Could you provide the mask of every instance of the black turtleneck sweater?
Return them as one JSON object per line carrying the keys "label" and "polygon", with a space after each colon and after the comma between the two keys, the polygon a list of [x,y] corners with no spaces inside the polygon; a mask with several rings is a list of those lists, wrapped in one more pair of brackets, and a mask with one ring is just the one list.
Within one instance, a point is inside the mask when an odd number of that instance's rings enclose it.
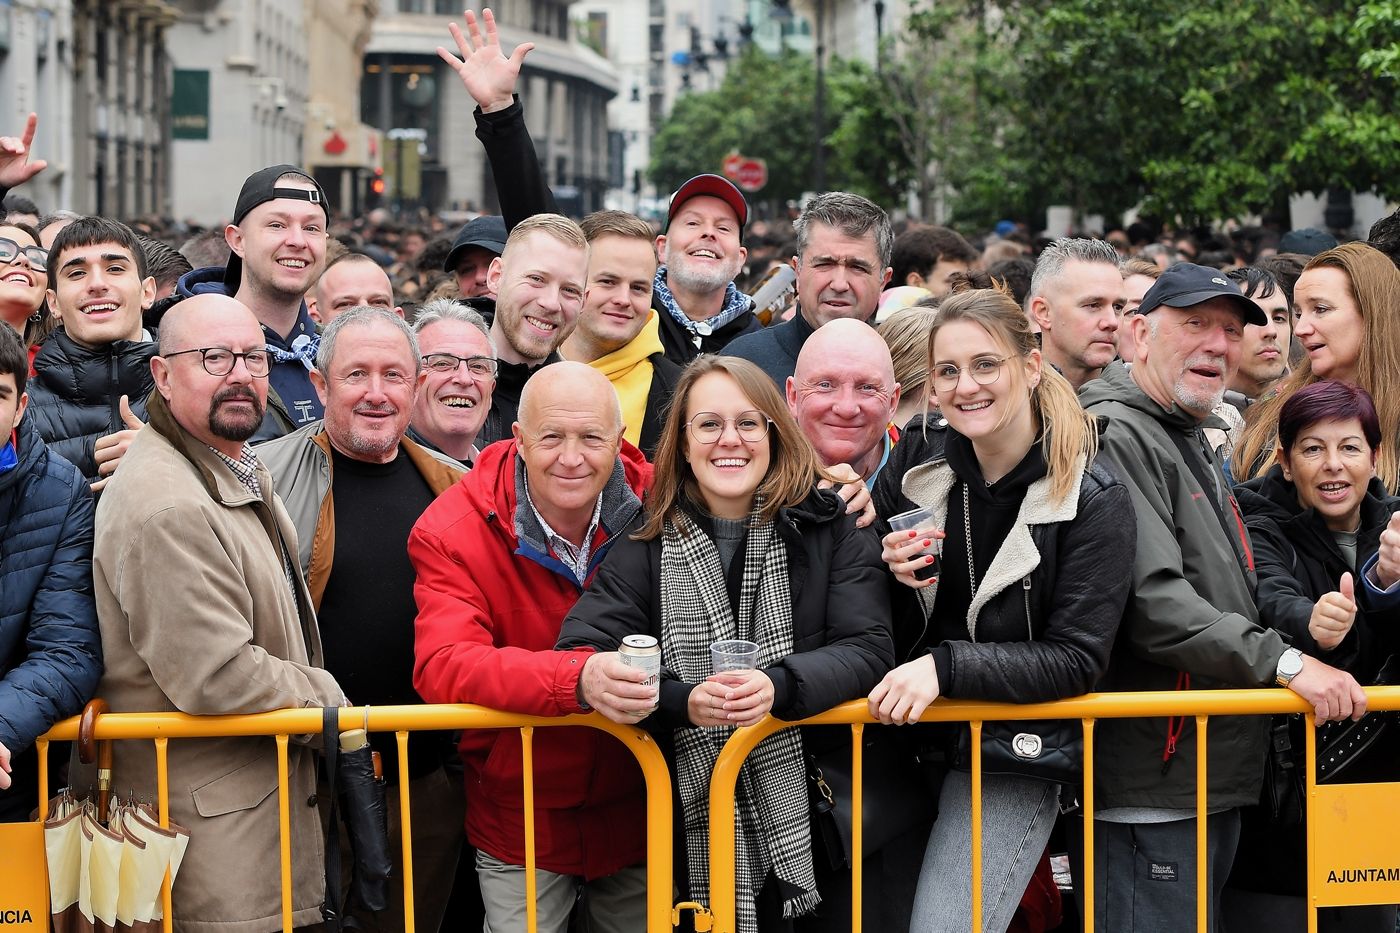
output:
{"label": "black turtleneck sweater", "polygon": [[1040,443],[1035,443],[1023,459],[1006,475],[994,483],[986,483],[970,440],[950,428],[946,433],[945,458],[958,479],[950,491],[940,567],[940,574],[929,638],[940,685],[949,682],[951,658],[945,642],[969,640],[966,620],[973,592],[969,575],[967,538],[965,529],[963,487],[966,483],[971,511],[972,556],[978,582],[982,579],[1014,525],[1028,486],[1047,475],[1047,467]]}

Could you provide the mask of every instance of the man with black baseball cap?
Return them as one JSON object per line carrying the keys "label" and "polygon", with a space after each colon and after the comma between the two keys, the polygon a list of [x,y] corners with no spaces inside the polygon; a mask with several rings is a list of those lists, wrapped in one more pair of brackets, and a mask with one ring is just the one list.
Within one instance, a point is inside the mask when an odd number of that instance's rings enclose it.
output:
{"label": "man with black baseball cap", "polygon": [[323,407],[310,381],[319,340],[316,325],[304,303],[304,295],[316,282],[324,268],[329,210],[324,192],[311,175],[288,163],[260,169],[245,180],[236,203],[232,223],[225,228],[225,238],[232,252],[226,266],[196,269],[182,277],[176,290],[182,297],[209,292],[232,296],[251,309],[260,322],[274,357],[265,416],[253,442],[279,437],[323,417]]}
{"label": "man with black baseball cap", "polygon": [[655,240],[661,263],[654,280],[652,307],[657,310],[666,357],[683,366],[702,353],[720,353],[733,338],[761,329],[750,298],[739,291],[732,281],[746,262],[747,251],[741,244],[742,231],[748,220],[748,204],[739,189],[720,175],[702,174],[689,179],[672,195],[665,232]]}
{"label": "man with black baseball cap", "polygon": [[[1099,453],[1133,495],[1136,540],[1131,594],[1100,691],[1133,691],[1285,686],[1310,702],[1320,722],[1364,713],[1365,695],[1351,676],[1289,646],[1277,631],[1261,626],[1254,598],[1255,572],[1249,533],[1202,428],[1225,426],[1213,413],[1239,364],[1245,325],[1265,323],[1265,313],[1218,269],[1180,263],[1164,272],[1143,298],[1139,314],[1131,316],[1136,358],[1131,371],[1115,361],[1079,391],[1085,409],[1103,420]],[[1194,917],[1197,882],[1196,833],[1196,726],[1191,716],[1180,719],[1118,719],[1101,721],[1096,730],[1094,884],[1097,926],[1127,932],[1187,929],[1185,917]],[[1239,807],[1257,803],[1266,755],[1267,717],[1212,717],[1208,733],[1208,910],[1213,919],[1239,837]]]}
{"label": "man with black baseball cap", "polygon": [[462,298],[488,297],[487,274],[492,261],[504,251],[508,233],[504,217],[495,215],[481,215],[466,223],[459,232],[444,262],[443,271],[456,276]]}

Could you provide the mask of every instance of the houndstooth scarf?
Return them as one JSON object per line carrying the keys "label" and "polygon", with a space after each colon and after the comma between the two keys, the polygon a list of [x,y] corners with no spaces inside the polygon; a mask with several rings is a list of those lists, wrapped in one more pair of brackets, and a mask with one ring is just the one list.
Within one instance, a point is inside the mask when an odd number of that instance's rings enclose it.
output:
{"label": "houndstooth scarf", "polygon": [[[758,522],[761,501],[756,501],[749,519],[737,621],[732,611],[725,582],[726,574],[715,543],[688,518],[664,523],[661,554],[662,594],[661,598],[662,648],[669,669],[684,683],[701,683],[712,673],[708,646],[714,640],[744,638],[759,644],[758,668],[771,665],[793,651],[793,627],[786,550],[771,521]],[[755,897],[771,869],[779,881],[785,918],[810,913],[819,903],[811,854],[808,798],[801,736],[791,728],[766,738],[756,747],[741,770],[736,803],[736,917],[739,933],[758,933]],[[678,781],[687,849],[691,899],[709,903],[708,805],[709,779],[719,752],[735,727],[688,727],[675,730]]]}

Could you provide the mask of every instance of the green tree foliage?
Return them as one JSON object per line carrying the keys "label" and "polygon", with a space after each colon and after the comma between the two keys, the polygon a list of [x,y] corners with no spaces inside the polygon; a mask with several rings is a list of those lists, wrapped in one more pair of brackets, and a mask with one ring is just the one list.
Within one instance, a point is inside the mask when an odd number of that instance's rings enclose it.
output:
{"label": "green tree foliage", "polygon": [[[733,151],[767,160],[769,183],[757,196],[760,200],[790,201],[813,189],[813,113],[815,66],[812,57],[791,51],[773,58],[751,48],[730,66],[718,90],[681,95],[653,141],[650,174],[660,190],[673,190],[689,177],[702,172],[721,172],[724,157]],[[893,204],[907,188],[912,176],[908,160],[901,160],[893,129],[874,87],[874,72],[863,64],[836,60],[827,67],[827,187],[862,193],[883,204]]]}

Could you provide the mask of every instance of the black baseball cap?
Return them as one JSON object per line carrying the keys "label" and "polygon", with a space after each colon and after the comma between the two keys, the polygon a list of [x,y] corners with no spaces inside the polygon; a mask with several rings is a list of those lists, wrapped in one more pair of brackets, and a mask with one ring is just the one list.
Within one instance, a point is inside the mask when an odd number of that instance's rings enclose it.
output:
{"label": "black baseball cap", "polygon": [[693,177],[680,186],[672,196],[669,207],[667,221],[668,225],[682,205],[692,198],[699,196],[709,196],[719,198],[730,206],[735,212],[741,230],[747,225],[748,205],[742,193],[734,184],[724,177],[713,174],[702,174]]}
{"label": "black baseball cap", "polygon": [[[261,169],[246,178],[237,200],[232,221],[234,225],[240,224],[253,209],[269,201],[283,198],[306,201],[319,205],[324,212],[329,223],[329,209],[324,191],[315,179],[297,166],[289,164],[278,164]],[[231,252],[225,269],[224,284],[230,294],[236,292],[241,283],[241,259],[236,252]],[[296,175],[313,185],[312,189],[308,189],[276,186],[277,180],[287,175]]]}
{"label": "black baseball cap", "polygon": [[454,273],[463,252],[468,248],[473,246],[485,249],[499,256],[504,251],[507,233],[503,217],[495,215],[481,215],[471,220],[462,227],[444,261],[443,270],[448,273]]}
{"label": "black baseball cap", "polygon": [[1178,263],[1165,270],[1144,296],[1138,314],[1147,314],[1160,307],[1187,308],[1215,298],[1225,298],[1237,306],[1247,324],[1264,325],[1268,323],[1268,317],[1258,304],[1243,294],[1239,286],[1230,280],[1220,270],[1191,263]]}

